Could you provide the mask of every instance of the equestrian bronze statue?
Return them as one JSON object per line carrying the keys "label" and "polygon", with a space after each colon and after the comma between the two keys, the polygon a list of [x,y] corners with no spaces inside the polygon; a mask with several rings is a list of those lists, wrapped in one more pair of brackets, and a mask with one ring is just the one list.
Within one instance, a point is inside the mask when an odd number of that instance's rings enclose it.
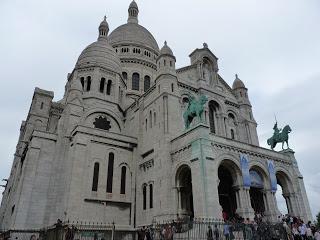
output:
{"label": "equestrian bronze statue", "polygon": [[204,110],[204,106],[205,104],[208,100],[206,96],[205,95],[201,95],[199,98],[199,100],[196,100],[193,96],[189,96],[189,101],[188,106],[186,110],[183,115],[185,125],[185,129],[187,129],[189,128],[191,123],[196,116],[200,121],[201,123],[202,119],[202,114]]}
{"label": "equestrian bronze statue", "polygon": [[276,122],[273,128],[274,132],[273,136],[267,140],[267,144],[270,145],[273,151],[277,143],[282,143],[282,150],[285,141],[287,145],[287,148],[289,148],[288,141],[289,137],[289,133],[292,131],[289,125],[286,125],[282,130],[277,128],[277,122]]}

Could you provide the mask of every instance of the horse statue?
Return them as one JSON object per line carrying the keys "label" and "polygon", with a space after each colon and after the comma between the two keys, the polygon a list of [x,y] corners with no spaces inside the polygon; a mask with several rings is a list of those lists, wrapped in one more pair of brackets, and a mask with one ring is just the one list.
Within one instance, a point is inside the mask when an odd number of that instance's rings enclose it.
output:
{"label": "horse statue", "polygon": [[185,125],[185,129],[187,129],[189,128],[191,123],[194,118],[194,117],[198,117],[201,122],[202,120],[202,114],[204,110],[204,106],[208,99],[205,95],[201,95],[198,101],[193,97],[190,96],[189,99],[189,103],[187,108],[183,115]]}
{"label": "horse statue", "polygon": [[277,143],[282,143],[282,150],[285,141],[287,145],[287,148],[289,148],[288,142],[289,136],[289,134],[292,130],[289,125],[286,125],[281,132],[281,129],[278,129],[277,124],[277,122],[274,126],[274,133],[272,137],[267,140],[267,144],[270,145],[273,151]]}

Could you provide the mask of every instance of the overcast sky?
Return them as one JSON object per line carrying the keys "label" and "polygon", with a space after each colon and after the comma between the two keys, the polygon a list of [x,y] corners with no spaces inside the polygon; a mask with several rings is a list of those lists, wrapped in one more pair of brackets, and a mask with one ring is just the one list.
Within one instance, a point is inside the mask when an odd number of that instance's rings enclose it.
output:
{"label": "overcast sky", "polygon": [[[320,211],[320,159],[318,150],[320,149],[320,114],[318,94],[320,87],[320,1],[316,0],[196,0],[138,0],[139,10],[139,23],[149,29],[161,47],[166,39],[177,59],[177,66],[181,67],[189,64],[188,55],[196,48],[201,48],[204,41],[219,59],[219,74],[231,85],[237,72],[249,90],[249,95],[253,108],[254,117],[258,123],[258,132],[261,146],[267,147],[266,140],[271,135],[276,113],[280,128],[289,123],[293,131],[290,136],[290,146],[296,153],[296,157],[304,179],[313,215]],[[67,74],[72,71],[78,56],[86,46],[97,39],[97,27],[106,13],[111,31],[127,21],[127,10],[130,0],[92,0],[88,1],[72,0],[19,0],[0,0],[0,79],[1,83],[0,106],[1,113],[0,124],[0,178],[6,178],[9,174],[18,137],[21,121],[26,119],[35,86],[54,92],[56,101],[62,97]],[[283,200],[280,204],[283,209]]]}

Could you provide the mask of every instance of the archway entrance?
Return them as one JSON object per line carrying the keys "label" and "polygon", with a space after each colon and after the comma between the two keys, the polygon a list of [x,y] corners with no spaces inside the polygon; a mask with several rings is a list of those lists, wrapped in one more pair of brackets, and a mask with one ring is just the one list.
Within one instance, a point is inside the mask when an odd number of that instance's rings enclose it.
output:
{"label": "archway entrance", "polygon": [[235,191],[234,191],[233,187],[234,181],[232,177],[231,173],[228,168],[222,165],[218,167],[218,169],[219,187],[218,185],[219,202],[225,215],[224,218],[229,218],[234,216],[237,208]]}
{"label": "archway entrance", "polygon": [[178,211],[180,215],[187,216],[191,219],[194,217],[193,195],[192,192],[192,181],[191,170],[188,165],[183,165],[178,169],[176,177],[176,186],[178,193]]}
{"label": "archway entrance", "polygon": [[256,214],[263,214],[265,211],[264,198],[263,194],[264,184],[263,179],[261,175],[258,171],[254,170],[250,170],[251,185],[249,193],[250,193],[250,197],[251,205],[253,209]]}
{"label": "archway entrance", "polygon": [[283,172],[277,172],[276,174],[277,184],[277,188],[276,197],[278,209],[281,213],[282,214],[292,214],[292,204],[290,196],[290,189],[291,185],[289,179],[285,173]]}

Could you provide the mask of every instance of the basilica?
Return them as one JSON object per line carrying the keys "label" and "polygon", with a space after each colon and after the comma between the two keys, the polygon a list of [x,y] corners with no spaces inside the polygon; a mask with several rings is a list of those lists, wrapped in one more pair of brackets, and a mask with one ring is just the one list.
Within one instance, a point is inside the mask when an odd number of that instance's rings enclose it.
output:
{"label": "basilica", "polygon": [[[40,228],[54,224],[57,220],[107,223],[114,222],[118,229],[133,229],[156,222],[182,218],[192,219],[197,217],[221,219],[237,214],[245,218],[253,218],[257,212],[270,221],[275,221],[279,215],[275,194],[281,186],[289,214],[300,217],[305,220],[312,219],[303,179],[293,152],[290,148],[278,152],[260,147],[257,132],[257,126],[246,86],[237,75],[231,87],[219,74],[218,59],[205,43],[190,53],[190,64],[181,68],[176,68],[176,57],[166,41],[160,49],[155,37],[138,22],[139,8],[134,0],[128,7],[128,21],[111,32],[105,17],[98,27],[97,40],[86,47],[81,53],[66,81],[64,96],[61,100],[54,101],[54,92],[35,87],[29,113],[22,123],[10,174],[4,191],[0,209],[0,229],[21,229]],[[193,116],[191,106],[195,103],[201,104],[194,109],[202,109]]]}

